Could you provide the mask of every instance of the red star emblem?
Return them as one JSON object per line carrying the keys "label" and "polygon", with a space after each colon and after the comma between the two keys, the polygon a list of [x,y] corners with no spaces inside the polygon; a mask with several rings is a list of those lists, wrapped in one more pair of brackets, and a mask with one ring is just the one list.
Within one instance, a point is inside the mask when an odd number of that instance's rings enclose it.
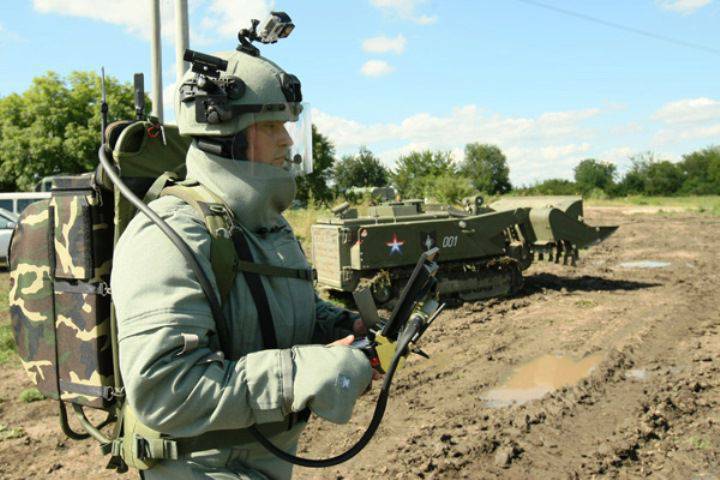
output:
{"label": "red star emblem", "polygon": [[401,247],[402,246],[403,246],[405,242],[398,239],[397,234],[393,233],[392,241],[385,244],[389,247],[390,247],[390,253],[388,254],[392,255],[395,253],[402,254]]}

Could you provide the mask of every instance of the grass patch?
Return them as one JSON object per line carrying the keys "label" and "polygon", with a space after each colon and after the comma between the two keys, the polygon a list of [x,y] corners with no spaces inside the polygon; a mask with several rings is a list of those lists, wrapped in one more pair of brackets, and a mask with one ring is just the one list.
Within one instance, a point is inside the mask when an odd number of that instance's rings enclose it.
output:
{"label": "grass patch", "polygon": [[21,392],[19,396],[19,400],[25,403],[31,403],[37,401],[44,400],[46,397],[36,388],[30,388]]}
{"label": "grass patch", "polygon": [[9,275],[5,272],[0,272],[0,366],[12,359],[16,358],[15,349],[15,343],[10,324],[8,305],[9,283]]}
{"label": "grass patch", "polygon": [[[586,205],[591,206],[651,206],[676,210],[681,209],[682,211],[700,213],[715,216],[720,216],[720,196],[692,196],[660,197],[628,196],[628,197],[605,199],[589,199],[585,200]],[[672,212],[662,211],[663,215]]]}
{"label": "grass patch", "polygon": [[592,308],[598,305],[596,301],[586,299],[582,299],[575,302],[575,305],[580,308]]}
{"label": "grass patch", "polygon": [[0,365],[12,360],[16,357],[16,349],[11,327],[8,320],[4,318],[0,320]]}
{"label": "grass patch", "polygon": [[333,216],[329,209],[324,209],[306,208],[304,209],[297,209],[289,210],[284,213],[285,217],[291,225],[296,236],[301,243],[304,251],[309,260],[311,259],[311,226],[320,218],[328,218]]}
{"label": "grass patch", "polygon": [[0,441],[19,438],[25,436],[25,432],[22,428],[18,427],[11,428],[3,424],[0,424]]}
{"label": "grass patch", "polygon": [[695,436],[691,436],[688,441],[692,448],[702,450],[709,450],[712,446],[708,440],[704,438]]}

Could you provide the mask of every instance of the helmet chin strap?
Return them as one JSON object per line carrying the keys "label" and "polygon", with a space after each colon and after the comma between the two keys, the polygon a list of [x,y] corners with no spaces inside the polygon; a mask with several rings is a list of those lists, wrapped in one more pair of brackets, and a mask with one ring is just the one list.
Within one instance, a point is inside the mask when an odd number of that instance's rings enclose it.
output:
{"label": "helmet chin strap", "polygon": [[198,136],[194,137],[196,141],[197,147],[201,150],[215,155],[234,160],[247,161],[247,154],[246,150],[248,145],[245,132],[241,131],[232,136],[218,137],[214,137]]}

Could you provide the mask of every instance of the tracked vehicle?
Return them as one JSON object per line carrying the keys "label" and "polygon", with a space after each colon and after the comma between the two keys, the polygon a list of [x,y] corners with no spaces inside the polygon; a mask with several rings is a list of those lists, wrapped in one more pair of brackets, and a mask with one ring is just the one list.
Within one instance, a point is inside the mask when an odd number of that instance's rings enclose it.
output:
{"label": "tracked vehicle", "polygon": [[463,210],[447,206],[426,204],[420,200],[390,202],[370,207],[367,216],[359,216],[357,209],[344,204],[333,210],[334,217],[320,220],[312,226],[312,257],[320,286],[334,291],[351,292],[360,287],[369,287],[377,304],[386,304],[398,295],[399,286],[406,281],[419,254],[434,247],[440,248],[440,294],[445,297],[456,297],[467,301],[512,294],[523,286],[522,272],[537,258],[574,265],[581,249],[602,241],[616,230],[616,226],[592,227],[583,222],[583,198],[571,196],[506,198],[486,206],[480,195],[465,199]]}

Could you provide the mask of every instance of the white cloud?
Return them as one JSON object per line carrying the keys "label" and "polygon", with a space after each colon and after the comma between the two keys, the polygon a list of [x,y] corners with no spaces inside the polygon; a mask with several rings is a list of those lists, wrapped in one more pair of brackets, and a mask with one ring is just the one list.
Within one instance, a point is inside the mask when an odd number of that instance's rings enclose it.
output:
{"label": "white cloud", "polygon": [[712,125],[697,125],[691,126],[685,125],[677,126],[673,128],[662,129],[654,136],[653,141],[660,145],[675,144],[686,141],[695,140],[712,140],[716,141],[720,136],[720,122]]}
{"label": "white cloud", "polygon": [[[452,146],[480,140],[495,143],[515,141],[543,141],[561,138],[571,135],[576,139],[587,138],[590,134],[588,127],[583,127],[580,123],[601,114],[600,108],[560,112],[547,112],[535,118],[517,117],[505,117],[501,115],[482,111],[472,104],[456,108],[447,116],[434,116],[427,113],[419,113],[406,118],[398,123],[380,123],[365,125],[355,121],[331,115],[317,110],[313,110],[313,119],[321,131],[331,137],[338,147],[351,147],[395,140],[418,143],[433,139],[452,139]],[[434,140],[432,145],[439,146],[441,142]]]}
{"label": "white cloud", "polygon": [[677,12],[683,14],[690,14],[701,8],[710,4],[713,0],[656,0],[656,3],[665,10]]}
{"label": "white cloud", "polygon": [[[36,11],[47,14],[59,14],[92,19],[123,27],[129,33],[149,40],[151,32],[149,9],[150,3],[146,0],[33,0],[33,6]],[[233,38],[241,28],[248,27],[252,18],[264,19],[274,6],[274,0],[210,0],[209,3],[199,0],[190,0],[188,8],[190,17],[207,4],[202,17],[198,23],[203,28],[198,32],[191,26],[191,44],[207,44],[214,40]],[[162,37],[172,41],[175,33],[175,21],[174,2],[170,0],[160,0]]]}
{"label": "white cloud", "polygon": [[653,119],[661,121],[670,124],[705,122],[716,120],[720,121],[720,101],[704,97],[687,99],[670,102],[664,105],[653,115]]}
{"label": "white cloud", "polygon": [[[124,27],[127,32],[145,38],[149,38],[151,28],[149,10],[149,2],[145,0],[33,0],[33,6],[36,11],[47,14],[58,14],[92,19]],[[162,30],[166,36],[174,24],[174,12],[172,12],[172,2],[168,0],[162,0],[161,5]]]}
{"label": "white cloud", "polygon": [[720,101],[704,97],[689,99],[683,99],[667,103],[657,110],[651,118],[662,122],[666,125],[654,135],[653,142],[660,145],[676,144],[680,142],[705,139],[712,140],[720,138]]}
{"label": "white cloud", "polygon": [[361,73],[366,76],[372,77],[376,77],[385,75],[390,73],[395,70],[392,66],[385,61],[381,60],[370,60],[365,62],[361,68]]}
{"label": "white cloud", "polygon": [[482,110],[475,105],[466,105],[453,109],[447,116],[437,116],[426,113],[418,113],[395,123],[364,124],[317,110],[312,111],[313,121],[321,132],[329,137],[340,151],[350,152],[361,145],[368,145],[388,167],[392,167],[399,156],[415,150],[428,149],[450,151],[455,161],[462,161],[464,144],[475,142],[498,144],[506,154],[511,168],[512,181],[516,183],[528,183],[536,179],[572,175],[572,169],[578,161],[592,154],[594,131],[585,123],[604,112],[597,108],[559,112],[549,112],[533,117],[510,117]]}
{"label": "white cloud", "polygon": [[174,103],[175,99],[175,92],[177,88],[177,82],[172,82],[172,83],[165,85],[162,92],[162,96],[164,112],[164,122],[168,123],[175,120],[175,113],[174,109],[175,107]]}
{"label": "white cloud", "polygon": [[251,19],[263,19],[268,16],[269,12],[274,9],[274,0],[212,0],[209,6],[209,14],[202,19],[203,24],[206,28],[216,30],[221,38],[231,38],[237,35],[238,31],[243,28],[249,27]]}
{"label": "white cloud", "polygon": [[406,38],[400,34],[394,38],[390,38],[385,36],[380,36],[369,38],[363,41],[362,47],[364,51],[372,53],[383,53],[392,52],[396,54],[400,54],[404,52],[406,44]]}
{"label": "white cloud", "polygon": [[421,25],[427,25],[435,23],[437,20],[437,16],[430,16],[422,14],[417,14],[416,10],[419,5],[427,2],[427,0],[371,0],[371,4],[376,7],[389,14],[395,15],[406,20],[409,20]]}
{"label": "white cloud", "polygon": [[585,142],[581,144],[553,145],[546,146],[539,149],[539,153],[542,158],[548,160],[557,160],[568,156],[572,156],[588,152],[591,148],[590,144]]}

